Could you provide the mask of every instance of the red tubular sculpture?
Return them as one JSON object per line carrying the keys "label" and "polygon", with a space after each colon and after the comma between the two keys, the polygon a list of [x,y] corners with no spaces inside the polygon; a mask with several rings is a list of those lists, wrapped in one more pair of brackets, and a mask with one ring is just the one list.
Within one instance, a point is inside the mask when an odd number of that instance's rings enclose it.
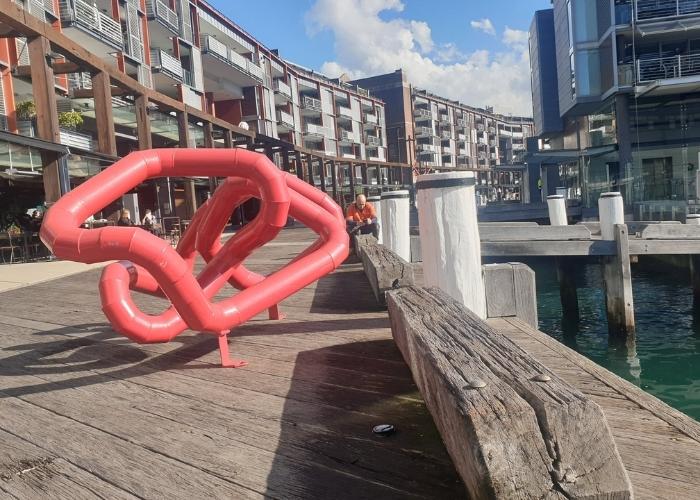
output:
{"label": "red tubular sculpture", "polygon": [[[230,330],[267,309],[271,319],[279,318],[278,303],[338,267],[348,255],[348,242],[342,210],[329,196],[289,174],[281,171],[263,155],[240,149],[161,149],[134,152],[65,195],[46,213],[41,230],[41,239],[59,258],[87,263],[118,260],[104,269],[99,286],[103,311],[115,329],[138,343],[167,342],[188,328],[218,336],[222,366],[242,367],[246,362],[229,359],[227,337]],[[138,227],[107,227],[89,230],[79,228],[84,220],[148,178],[196,176],[227,177],[208,201],[199,208],[175,249],[166,241]],[[252,252],[274,238],[286,223],[288,216],[293,216],[320,236],[314,243],[281,269],[266,277],[248,270],[242,263]],[[238,232],[223,245],[220,236],[234,208],[252,197],[261,199],[261,209],[254,221]],[[160,315],[149,315],[140,310],[133,301],[130,290],[167,297],[172,305]],[[211,300],[227,281],[241,292],[215,304]],[[207,264],[196,277],[192,274],[197,253]]]}

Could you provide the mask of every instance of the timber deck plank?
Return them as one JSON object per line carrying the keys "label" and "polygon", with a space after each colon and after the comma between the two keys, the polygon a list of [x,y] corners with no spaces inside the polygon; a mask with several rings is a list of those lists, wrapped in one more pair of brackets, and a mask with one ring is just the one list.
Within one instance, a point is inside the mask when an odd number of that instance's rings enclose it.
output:
{"label": "timber deck plank", "polygon": [[[46,458],[51,475],[38,469],[26,473],[21,484],[11,473],[5,480],[0,463],[0,491],[11,498],[29,498],[34,490],[49,498],[258,498],[264,496],[280,498],[463,498],[465,492],[407,369],[392,340],[386,312],[379,311],[359,264],[348,264],[282,303],[287,320],[269,322],[263,314],[233,332],[228,342],[233,356],[245,358],[252,364],[239,370],[219,368],[216,338],[185,333],[169,344],[137,345],[114,333],[101,312],[97,290],[98,270],[3,293],[0,302],[0,436],[21,436],[3,441],[0,450],[16,464]],[[246,262],[252,269],[269,273],[314,241],[309,230],[287,230]],[[399,431],[387,439],[372,435],[372,426],[381,423],[394,423]],[[144,296],[137,301],[146,311],[162,311],[163,300]]]}
{"label": "timber deck plank", "polygon": [[614,375],[545,334],[528,326],[523,322],[514,318],[488,319],[489,324],[503,333],[567,382],[578,388],[601,407],[605,415],[623,461],[631,479],[636,498],[678,498],[697,499],[700,486],[700,424],[692,419],[656,399],[630,383]]}

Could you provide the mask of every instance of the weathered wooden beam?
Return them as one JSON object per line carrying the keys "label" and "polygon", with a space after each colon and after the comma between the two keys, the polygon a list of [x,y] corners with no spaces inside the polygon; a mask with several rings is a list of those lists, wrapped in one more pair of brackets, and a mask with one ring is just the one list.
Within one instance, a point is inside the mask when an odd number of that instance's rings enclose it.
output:
{"label": "weathered wooden beam", "polygon": [[[31,68],[32,93],[36,109],[37,130],[39,138],[56,143],[60,143],[60,135],[53,72],[46,59],[46,54],[50,52],[50,46],[47,39],[43,37],[36,37],[28,40],[27,45]],[[42,152],[43,173],[42,177],[44,188],[45,201],[50,204],[58,200],[61,195],[61,185],[60,166],[56,154],[51,152]]]}
{"label": "weathered wooden beam", "polygon": [[[78,64],[69,61],[67,62],[51,62],[50,65],[53,71],[54,75],[75,73],[83,71],[84,68]],[[19,77],[31,77],[31,65],[18,65],[13,70],[14,74]]]}
{"label": "weathered wooden beam", "polygon": [[329,163],[331,171],[332,195],[333,198],[339,205],[342,201],[339,199],[338,180],[336,163],[333,159]]}
{"label": "weathered wooden beam", "polygon": [[622,224],[615,224],[614,229],[616,248],[616,255],[603,258],[603,275],[605,288],[608,328],[610,335],[623,338],[633,338],[635,334],[635,326],[631,270],[630,263],[628,237],[626,225]]}
{"label": "weathered wooden beam", "polygon": [[641,231],[641,238],[644,239],[666,240],[689,239],[700,240],[700,226],[694,225],[672,224],[652,224],[654,225],[649,225]]}
{"label": "weathered wooden beam", "polygon": [[377,242],[376,238],[371,235],[355,235],[355,250],[362,262],[364,271],[377,301],[380,306],[386,307],[386,292],[396,287],[414,285],[414,274],[412,266],[396,254]]}
{"label": "weathered wooden beam", "polygon": [[481,256],[500,257],[527,256],[547,256],[570,255],[589,256],[615,255],[615,246],[614,242],[601,240],[579,241],[533,241],[511,242],[507,241],[495,242],[481,242]]}
{"label": "weathered wooden beam", "polygon": [[579,240],[591,240],[591,231],[586,227],[581,225],[563,226],[525,226],[521,227],[515,226],[490,226],[486,225],[479,228],[481,241],[524,241],[522,242],[550,240],[554,241]]}
{"label": "weathered wooden beam", "polygon": [[485,289],[487,318],[506,317],[517,317],[534,328],[538,328],[538,323],[535,272],[523,263],[501,263],[482,265]]}
{"label": "weathered wooden beam", "polygon": [[569,257],[560,256],[555,258],[555,264],[559,286],[560,300],[562,307],[562,314],[565,319],[569,321],[579,321],[580,317],[578,303],[577,290],[575,276],[575,268],[574,261]]}
{"label": "weathered wooden beam", "polygon": [[623,499],[632,498],[631,484],[602,411],[598,406],[500,333],[483,322],[468,309],[437,288],[406,287],[390,291],[387,296],[393,336],[431,413],[456,468],[465,483],[470,498],[553,498]]}
{"label": "weathered wooden beam", "polygon": [[152,149],[152,136],[151,132],[150,119],[148,115],[148,98],[143,95],[138,95],[135,100],[135,109],[137,128],[139,150]]}
{"label": "weathered wooden beam", "polygon": [[92,84],[94,95],[94,102],[98,144],[98,150],[102,153],[117,156],[116,138],[114,128],[110,75],[104,72],[97,72],[92,77]]}

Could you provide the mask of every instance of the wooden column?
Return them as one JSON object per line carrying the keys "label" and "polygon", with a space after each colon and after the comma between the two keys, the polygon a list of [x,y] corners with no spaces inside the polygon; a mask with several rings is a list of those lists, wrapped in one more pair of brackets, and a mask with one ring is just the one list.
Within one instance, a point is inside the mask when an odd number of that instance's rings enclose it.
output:
{"label": "wooden column", "polygon": [[224,130],[224,136],[223,134],[224,144],[225,148],[231,148],[233,147],[233,143],[232,134],[231,130]]}
{"label": "wooden column", "polygon": [[291,172],[290,162],[289,159],[288,152],[284,150],[280,150],[280,154],[282,158],[283,170],[288,173]]}
{"label": "wooden column", "polygon": [[338,194],[339,194],[338,187],[338,178],[336,170],[336,164],[334,160],[329,161],[331,169],[332,192],[332,196],[336,203],[341,204]]}
{"label": "wooden column", "polygon": [[320,183],[321,189],[325,194],[326,190],[326,186],[325,167],[325,161],[323,158],[319,158],[319,167]]}
{"label": "wooden column", "polygon": [[[32,83],[32,92],[37,112],[37,131],[39,138],[56,143],[60,143],[60,136],[54,86],[54,73],[47,60],[47,54],[51,53],[51,48],[47,39],[43,37],[37,37],[29,40],[27,45],[30,62],[30,71]],[[42,156],[44,193],[47,204],[51,204],[59,199],[61,195],[61,186],[58,157],[55,153],[44,152]]]}
{"label": "wooden column", "polygon": [[[214,143],[213,134],[213,127],[211,122],[204,122],[203,127],[203,137],[204,147],[209,149],[213,149],[215,147]],[[209,187],[209,193],[212,195],[218,186],[218,179],[215,177],[208,177]]]}
{"label": "wooden column", "polygon": [[[190,178],[183,178],[184,186],[185,206],[186,216],[187,220],[192,218],[197,208],[196,196],[194,179]],[[187,111],[177,112],[179,140],[179,145],[181,148],[185,148],[189,147],[189,123]]]}
{"label": "wooden column", "polygon": [[91,76],[92,83],[98,144],[99,152],[117,157],[117,150],[114,126],[110,75],[105,72],[99,72]]}
{"label": "wooden column", "polygon": [[135,109],[137,126],[138,142],[139,151],[140,150],[152,149],[152,137],[150,123],[150,119],[148,115],[148,98],[143,95],[138,95],[135,100]]}
{"label": "wooden column", "polygon": [[[562,313],[565,321],[579,322],[579,312],[577,294],[577,290],[574,275],[573,257],[561,257],[555,257],[555,263],[560,291],[560,299],[562,307]],[[564,226],[568,225],[566,209],[566,199],[561,195],[553,195],[547,197],[550,225],[555,226]]]}
{"label": "wooden column", "polygon": [[300,151],[295,151],[296,165],[296,174],[299,179],[303,181],[304,179],[304,168],[302,160],[302,156]]}
{"label": "wooden column", "polygon": [[349,166],[349,184],[351,195],[351,199],[354,200],[356,195],[355,188],[354,164],[355,163],[351,162],[350,161]]}
{"label": "wooden column", "polygon": [[361,174],[363,186],[363,193],[366,195],[370,194],[369,193],[369,186],[368,188],[369,183],[367,167],[367,163],[365,163],[361,165]]}
{"label": "wooden column", "polygon": [[[691,282],[693,290],[693,307],[695,312],[700,311],[700,255],[696,254],[690,254],[690,264]],[[688,214],[686,217],[686,225],[700,225],[700,214]]]}
{"label": "wooden column", "polygon": [[605,287],[608,328],[610,336],[620,339],[633,339],[635,334],[635,326],[628,234],[627,227],[624,223],[623,201],[620,193],[603,193],[599,200],[599,208],[602,240],[614,240],[616,244],[616,256],[603,257],[603,276]]}

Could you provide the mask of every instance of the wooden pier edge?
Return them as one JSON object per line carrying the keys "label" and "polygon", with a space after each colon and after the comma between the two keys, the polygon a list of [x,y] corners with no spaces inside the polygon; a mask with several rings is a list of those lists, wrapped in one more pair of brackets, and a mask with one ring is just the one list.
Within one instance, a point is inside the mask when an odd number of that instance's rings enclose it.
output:
{"label": "wooden pier edge", "polygon": [[414,281],[413,267],[398,255],[383,245],[378,243],[376,238],[371,235],[356,235],[355,240],[355,246],[356,252],[362,263],[363,268],[378,304],[382,307],[386,308],[386,300],[385,295],[387,291],[400,286],[412,285]]}
{"label": "wooden pier edge", "polygon": [[574,498],[603,499],[632,498],[632,487],[601,408],[570,386],[512,342],[440,290],[412,286],[388,292],[387,298],[393,336],[432,415],[458,471],[472,498]]}

